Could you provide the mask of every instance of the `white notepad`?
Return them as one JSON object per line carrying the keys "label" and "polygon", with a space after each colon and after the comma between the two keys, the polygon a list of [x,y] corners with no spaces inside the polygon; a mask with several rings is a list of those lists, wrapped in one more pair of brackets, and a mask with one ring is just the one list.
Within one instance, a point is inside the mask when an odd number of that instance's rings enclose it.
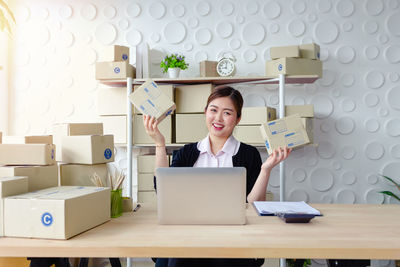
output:
{"label": "white notepad", "polygon": [[257,211],[259,215],[264,216],[272,216],[277,214],[278,213],[295,213],[310,214],[318,216],[322,215],[319,211],[313,208],[309,205],[303,201],[299,202],[286,202],[264,201],[254,201],[253,204]]}

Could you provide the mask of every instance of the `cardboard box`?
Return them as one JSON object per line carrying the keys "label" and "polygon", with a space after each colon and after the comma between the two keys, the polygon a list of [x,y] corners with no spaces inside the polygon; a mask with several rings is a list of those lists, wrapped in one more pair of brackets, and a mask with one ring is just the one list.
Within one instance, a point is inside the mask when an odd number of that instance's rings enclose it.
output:
{"label": "cardboard box", "polygon": [[[174,93],[175,89],[173,85],[157,85],[160,90],[165,94],[166,94],[171,101],[174,101]],[[142,114],[141,110],[140,110],[135,107],[134,108],[134,114]],[[139,90],[137,89],[141,86],[134,86],[134,90]],[[174,112],[170,113],[173,114]]]}
{"label": "cardboard box", "polygon": [[51,165],[47,166],[4,166],[0,167],[0,177],[23,176],[28,177],[28,192],[34,191],[56,186],[58,185],[58,170],[57,165]]}
{"label": "cardboard box", "polygon": [[268,153],[271,154],[273,150],[279,147],[286,147],[293,148],[301,146],[310,143],[307,133],[299,116],[296,114],[294,115],[266,123],[262,124],[260,128]]}
{"label": "cardboard box", "polygon": [[124,62],[96,62],[96,67],[95,76],[97,80],[112,80],[125,79],[129,77],[135,78],[135,72],[136,72],[135,68],[126,61],[122,61]]}
{"label": "cardboard box", "polygon": [[54,239],[67,239],[81,233],[107,221],[110,219],[110,188],[73,186],[65,186],[61,187],[55,187],[16,196],[8,197],[4,199],[4,228],[5,236],[14,237],[43,238]]}
{"label": "cardboard box", "polygon": [[10,196],[22,194],[28,192],[28,178],[24,176],[15,176],[13,177],[1,177],[0,180],[0,237],[5,235],[4,234],[4,228],[3,223],[4,219],[3,215],[4,211],[3,202],[3,198]]}
{"label": "cardboard box", "polygon": [[55,145],[49,144],[0,144],[0,165],[50,165],[55,164]]}
{"label": "cardboard box", "polygon": [[[139,145],[142,144],[154,144],[154,142],[148,135],[145,130],[143,123],[143,115],[134,115],[133,124],[133,144]],[[171,116],[167,116],[158,126],[161,133],[164,135],[166,144],[171,144],[172,142],[172,121]]]}
{"label": "cardboard box", "polygon": [[219,77],[219,73],[218,75],[216,68],[218,63],[217,61],[202,61],[198,64],[200,64],[200,77]]}
{"label": "cardboard box", "polygon": [[2,132],[0,132],[0,144],[2,144]]}
{"label": "cardboard box", "polygon": [[139,203],[156,203],[157,201],[157,196],[155,190],[151,190],[153,191],[140,191],[138,192],[137,201]]}
{"label": "cardboard box", "polygon": [[154,173],[138,173],[138,190],[141,191],[147,191],[154,190]]}
{"label": "cardboard box", "polygon": [[53,144],[53,139],[52,135],[45,135],[41,136],[4,136],[3,139],[3,143],[6,144]]}
{"label": "cardboard box", "polygon": [[126,115],[122,115],[124,116],[101,116],[100,119],[102,121],[104,129],[104,133],[107,135],[114,135],[114,143],[117,144],[126,144],[128,139],[127,138],[128,133],[127,132],[127,119]]}
{"label": "cardboard box", "polygon": [[271,47],[270,50],[270,58],[273,59],[283,58],[287,57],[298,58],[300,57],[300,53],[299,46],[295,45],[293,46],[289,46]]}
{"label": "cardboard box", "polygon": [[257,125],[237,125],[233,131],[233,135],[238,141],[254,145],[263,145],[264,141],[260,131],[260,126],[261,124]]}
{"label": "cardboard box", "polygon": [[175,86],[175,93],[176,113],[204,113],[205,108],[207,103],[207,99],[213,90],[214,86],[211,84],[200,84],[194,85]]}
{"label": "cardboard box", "polygon": [[276,110],[275,108],[267,107],[244,107],[243,106],[242,111],[241,119],[238,125],[259,125],[276,119]]}
{"label": "cardboard box", "polygon": [[56,147],[56,161],[62,161],[62,138],[65,136],[88,135],[103,135],[103,123],[59,123],[53,125],[53,140]]}
{"label": "cardboard box", "polygon": [[314,142],[313,138],[314,134],[313,135],[314,129],[314,122],[313,118],[301,118],[303,125],[306,131],[309,138],[310,143],[313,144]]}
{"label": "cardboard box", "polygon": [[98,164],[110,162],[114,162],[114,139],[113,135],[88,135],[86,136],[67,136],[62,138],[62,162],[67,163],[90,164]]}
{"label": "cardboard box", "polygon": [[291,75],[317,75],[320,79],[322,76],[322,63],[320,60],[316,60],[304,58],[279,58],[281,59],[270,60],[266,62],[266,76],[271,77],[276,77],[280,74]]}
{"label": "cardboard box", "polygon": [[115,61],[113,62],[124,61],[129,62],[129,47],[117,45],[113,45],[111,46],[103,46],[100,51],[99,54],[99,61]]}
{"label": "cardboard box", "polygon": [[127,93],[126,88],[120,87],[111,87],[109,88],[99,88],[97,95],[97,109],[98,115],[127,115]]}
{"label": "cardboard box", "polygon": [[314,116],[314,105],[286,105],[285,108],[285,114],[286,116],[290,116],[295,114],[299,114],[300,117],[305,118],[313,118]]}
{"label": "cardboard box", "polygon": [[137,164],[138,172],[141,173],[150,173],[154,174],[155,168],[155,155],[139,155],[137,158]]}
{"label": "cardboard box", "polygon": [[207,136],[208,132],[207,127],[205,123],[205,113],[201,114],[176,114],[176,125],[175,129],[176,143],[182,143],[197,142],[203,139]]}
{"label": "cardboard box", "polygon": [[107,185],[108,182],[107,177],[108,173],[107,164],[84,165],[82,164],[60,164],[59,168],[60,170],[60,186],[97,186],[91,181],[91,177],[96,173],[101,179],[104,185]]}
{"label": "cardboard box", "polygon": [[170,98],[167,94],[166,95],[153,80],[149,80],[143,84],[143,85],[136,89],[134,91],[129,97],[130,100],[136,108],[140,110],[145,114],[150,115],[156,118],[160,122],[167,116],[171,114],[176,107],[174,102]]}
{"label": "cardboard box", "polygon": [[300,52],[300,56],[303,58],[314,59],[319,60],[320,58],[320,47],[318,44],[314,43],[309,43],[311,44],[302,44],[299,46]]}

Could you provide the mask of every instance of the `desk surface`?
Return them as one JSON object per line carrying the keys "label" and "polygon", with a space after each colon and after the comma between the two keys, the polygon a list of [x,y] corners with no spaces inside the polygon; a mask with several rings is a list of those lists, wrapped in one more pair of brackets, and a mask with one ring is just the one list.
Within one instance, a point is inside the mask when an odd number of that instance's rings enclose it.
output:
{"label": "desk surface", "polygon": [[257,216],[253,207],[249,206],[247,210],[247,224],[242,226],[158,225],[155,207],[145,206],[135,213],[130,213],[106,223],[79,235],[69,240],[47,240],[16,238],[0,238],[0,256],[16,256],[89,257],[197,257],[266,258],[315,258],[370,259],[400,259],[400,205],[365,205],[311,204],[323,213],[324,217],[317,217],[307,224],[287,224],[276,217]]}

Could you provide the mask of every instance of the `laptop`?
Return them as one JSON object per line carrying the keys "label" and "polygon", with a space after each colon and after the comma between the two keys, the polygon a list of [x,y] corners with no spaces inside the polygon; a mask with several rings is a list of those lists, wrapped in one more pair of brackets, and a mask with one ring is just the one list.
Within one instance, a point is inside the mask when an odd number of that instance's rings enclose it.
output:
{"label": "laptop", "polygon": [[202,225],[206,224],[215,225],[236,225],[245,224],[246,220],[245,216],[246,202],[246,169],[242,167],[210,168],[174,167],[170,168],[159,168],[156,170],[157,202],[158,224],[195,224]]}

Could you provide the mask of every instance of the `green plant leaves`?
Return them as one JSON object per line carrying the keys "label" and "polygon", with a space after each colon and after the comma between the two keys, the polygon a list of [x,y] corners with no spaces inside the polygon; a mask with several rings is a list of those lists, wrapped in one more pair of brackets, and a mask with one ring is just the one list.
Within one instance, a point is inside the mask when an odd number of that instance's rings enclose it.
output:
{"label": "green plant leaves", "polygon": [[189,64],[185,62],[185,56],[176,54],[170,54],[172,55],[168,55],[161,61],[160,66],[163,70],[164,74],[170,68],[179,68],[183,70],[187,69],[189,65]]}
{"label": "green plant leaves", "polygon": [[[378,193],[381,193],[392,197],[398,200],[399,201],[400,201],[400,197],[392,192],[390,191],[381,191]],[[383,175],[381,175],[381,176],[395,185],[400,192],[400,185],[392,179],[390,177]]]}

